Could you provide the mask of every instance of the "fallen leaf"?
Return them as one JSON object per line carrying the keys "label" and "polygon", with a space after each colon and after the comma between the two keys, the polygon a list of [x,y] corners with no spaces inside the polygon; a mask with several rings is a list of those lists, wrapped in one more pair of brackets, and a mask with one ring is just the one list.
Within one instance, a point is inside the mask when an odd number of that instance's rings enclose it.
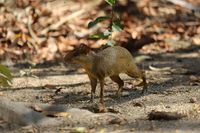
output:
{"label": "fallen leaf", "polygon": [[200,78],[193,75],[192,75],[188,78],[190,78],[190,81],[195,82],[200,82]]}
{"label": "fallen leaf", "polygon": [[153,71],[164,71],[171,70],[171,67],[167,67],[159,68],[151,66],[149,66],[149,69]]}
{"label": "fallen leaf", "polygon": [[196,97],[192,97],[191,99],[190,97],[190,103],[196,103],[197,102],[197,98]]}
{"label": "fallen leaf", "polygon": [[193,85],[199,85],[200,83],[200,77],[199,77],[192,75],[188,78],[190,79],[190,83],[188,84]]}
{"label": "fallen leaf", "polygon": [[52,117],[68,117],[71,115],[67,112],[63,112],[51,111],[46,111],[42,112],[47,116]]}
{"label": "fallen leaf", "polygon": [[200,45],[200,36],[196,36],[192,38],[192,43],[196,45]]}
{"label": "fallen leaf", "polygon": [[76,128],[72,128],[70,131],[70,133],[86,133],[87,132],[87,128],[85,127],[74,127]]}
{"label": "fallen leaf", "polygon": [[43,110],[40,106],[36,105],[32,105],[29,107],[35,111],[40,112],[44,111]]}
{"label": "fallen leaf", "polygon": [[106,133],[106,130],[105,129],[101,129],[98,133]]}
{"label": "fallen leaf", "polygon": [[150,60],[152,59],[152,57],[145,55],[141,55],[136,57],[135,58],[136,63],[139,63],[143,61]]}
{"label": "fallen leaf", "polygon": [[0,86],[11,86],[12,82],[12,76],[10,70],[6,67],[2,65],[0,65]]}
{"label": "fallen leaf", "polygon": [[148,114],[148,119],[151,120],[176,120],[180,119],[184,117],[186,117],[186,115],[180,113],[174,112],[170,112],[160,111],[156,111],[154,110]]}
{"label": "fallen leaf", "polygon": [[47,84],[42,87],[45,89],[54,89],[55,87],[55,85]]}
{"label": "fallen leaf", "polygon": [[116,119],[111,119],[113,120],[109,121],[109,124],[116,124],[120,125],[122,122],[122,120],[118,118],[114,118]]}
{"label": "fallen leaf", "polygon": [[131,89],[134,88],[133,84],[132,83],[128,83],[126,87],[127,89]]}

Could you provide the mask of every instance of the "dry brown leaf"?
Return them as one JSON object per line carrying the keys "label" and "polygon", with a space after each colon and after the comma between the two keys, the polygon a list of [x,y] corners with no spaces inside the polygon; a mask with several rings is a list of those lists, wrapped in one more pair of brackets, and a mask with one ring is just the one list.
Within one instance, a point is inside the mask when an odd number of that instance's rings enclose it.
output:
{"label": "dry brown leaf", "polygon": [[133,39],[136,39],[138,36],[138,32],[134,31],[133,30],[131,34]]}
{"label": "dry brown leaf", "polygon": [[43,110],[40,106],[36,105],[32,105],[29,107],[35,111],[39,112],[43,112]]}
{"label": "dry brown leaf", "polygon": [[112,119],[110,122],[109,120],[109,124],[116,124],[120,125],[122,122],[122,120],[117,118],[116,119]]}
{"label": "dry brown leaf", "polygon": [[62,112],[52,111],[46,111],[42,112],[47,116],[52,117],[70,117],[70,113],[66,112]]}
{"label": "dry brown leaf", "polygon": [[196,45],[200,45],[200,36],[197,36],[192,38],[192,43]]}
{"label": "dry brown leaf", "polygon": [[197,102],[197,98],[196,97],[192,97],[191,99],[190,97],[190,103],[196,103]]}
{"label": "dry brown leaf", "polygon": [[55,85],[47,84],[42,87],[45,89],[55,89]]}
{"label": "dry brown leaf", "polygon": [[187,116],[184,114],[179,113],[175,112],[170,112],[160,111],[156,111],[154,110],[148,114],[148,119],[151,120],[178,120],[185,117]]}
{"label": "dry brown leaf", "polygon": [[177,30],[177,32],[182,33],[186,32],[185,31],[185,29],[181,27],[178,27]]}
{"label": "dry brown leaf", "polygon": [[189,77],[190,79],[190,81],[195,82],[200,82],[200,77],[197,77],[193,75]]}

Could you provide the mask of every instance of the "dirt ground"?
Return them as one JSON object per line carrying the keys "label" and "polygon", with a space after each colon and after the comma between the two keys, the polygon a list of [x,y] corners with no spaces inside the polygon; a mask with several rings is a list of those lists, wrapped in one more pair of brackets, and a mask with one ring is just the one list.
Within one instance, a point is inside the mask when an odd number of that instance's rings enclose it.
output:
{"label": "dirt ground", "polygon": [[[149,59],[140,63],[139,66],[146,70],[146,72],[148,83],[148,92],[144,95],[140,95],[142,87],[134,86],[140,82],[122,74],[121,76],[125,81],[124,91],[121,98],[118,98],[115,94],[118,86],[108,78],[106,79],[105,96],[105,101],[106,107],[114,109],[126,122],[121,124],[99,125],[90,126],[94,123],[88,123],[89,126],[85,128],[93,129],[93,132],[152,132],[199,132],[200,130],[200,81],[200,47],[196,46],[170,53],[151,54]],[[62,104],[67,107],[84,108],[88,108],[92,105],[89,101],[90,97],[90,84],[87,76],[82,69],[76,69],[69,65],[65,66],[61,65],[45,65],[29,70],[20,66],[16,66],[12,68],[14,72],[13,88],[0,88],[1,96],[2,96],[14,101],[40,103]],[[161,111],[169,111],[187,114],[187,117],[180,120],[164,121],[166,120],[156,121],[149,121],[147,117],[152,110]],[[67,125],[61,125],[60,127],[53,128],[41,128],[40,132],[68,132]],[[20,76],[20,72],[30,72],[31,77]],[[11,128],[9,132],[21,132],[22,128]],[[98,104],[99,97],[98,92],[94,101]],[[0,129],[13,127],[9,125],[4,127],[0,124]],[[70,127],[83,126],[78,124],[76,125],[68,125]],[[140,55],[145,53],[140,52]]]}

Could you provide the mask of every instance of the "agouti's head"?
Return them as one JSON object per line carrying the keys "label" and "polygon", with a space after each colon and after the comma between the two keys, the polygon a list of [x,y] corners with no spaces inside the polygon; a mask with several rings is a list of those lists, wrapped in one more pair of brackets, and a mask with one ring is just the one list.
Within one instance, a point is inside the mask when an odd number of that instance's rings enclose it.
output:
{"label": "agouti's head", "polygon": [[75,46],[74,48],[75,49],[71,51],[65,55],[64,59],[66,62],[73,63],[81,63],[82,59],[83,58],[89,53],[91,49],[90,50],[90,46],[89,48],[88,46],[84,44],[80,44],[79,46]]}

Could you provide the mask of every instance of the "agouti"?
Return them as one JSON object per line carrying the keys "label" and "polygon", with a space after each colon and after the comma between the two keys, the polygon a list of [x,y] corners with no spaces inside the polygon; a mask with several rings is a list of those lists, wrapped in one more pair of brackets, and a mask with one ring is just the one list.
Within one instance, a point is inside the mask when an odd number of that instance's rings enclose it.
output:
{"label": "agouti", "polygon": [[140,78],[144,81],[142,81],[141,85],[143,85],[143,89],[142,93],[143,93],[147,90],[147,86],[146,79],[144,71],[141,71],[136,65],[132,56],[128,50],[122,47],[118,46],[108,47],[97,53],[92,52],[90,48],[86,45],[85,44],[81,44],[77,47],[75,47],[75,49],[67,54],[64,58],[65,61],[81,65],[86,71],[89,77],[91,84],[91,101],[93,101],[97,84],[97,80],[99,80],[100,84],[100,102],[103,106],[104,104],[103,96],[104,94],[104,79],[109,76],[113,81],[117,83],[119,87],[117,93],[120,96],[124,83],[123,81],[119,76],[120,73],[125,73],[129,76],[135,78]]}

